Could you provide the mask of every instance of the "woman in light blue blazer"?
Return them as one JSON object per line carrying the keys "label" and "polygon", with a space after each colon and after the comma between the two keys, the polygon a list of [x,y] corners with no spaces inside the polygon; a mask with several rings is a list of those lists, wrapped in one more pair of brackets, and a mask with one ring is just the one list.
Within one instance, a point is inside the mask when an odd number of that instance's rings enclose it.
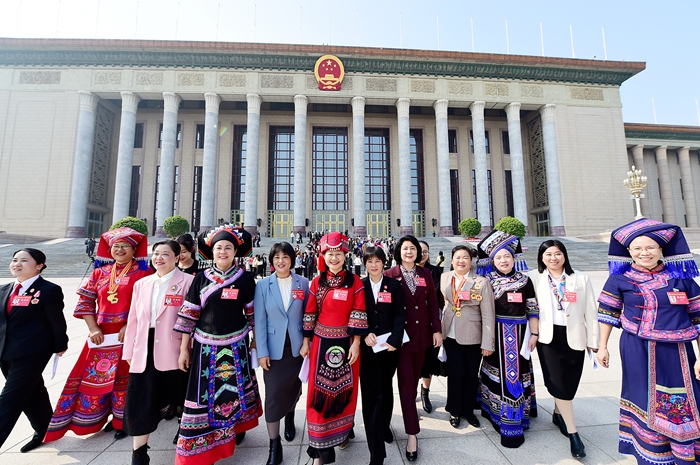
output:
{"label": "woman in light blue blazer", "polygon": [[258,282],[255,289],[254,308],[256,341],[259,363],[262,368],[265,387],[265,418],[270,439],[270,449],[267,465],[276,465],[282,462],[282,448],[280,434],[280,419],[285,417],[285,427],[284,436],[287,441],[292,441],[295,436],[294,414],[296,404],[301,394],[301,382],[298,376],[304,359],[299,354],[303,339],[303,317],[309,294],[308,280],[298,274],[290,273],[296,257],[294,250],[288,242],[273,244],[268,258],[275,271],[272,275]]}

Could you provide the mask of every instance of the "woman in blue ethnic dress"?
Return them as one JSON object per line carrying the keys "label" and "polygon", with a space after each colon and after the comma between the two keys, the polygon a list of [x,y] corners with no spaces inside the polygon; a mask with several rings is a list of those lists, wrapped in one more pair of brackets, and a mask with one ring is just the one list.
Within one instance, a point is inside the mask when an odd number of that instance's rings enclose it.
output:
{"label": "woman in blue ethnic dress", "polygon": [[253,275],[234,265],[234,256],[248,256],[251,251],[251,236],[245,230],[226,224],[203,232],[199,237],[199,253],[205,260],[213,259],[213,266],[195,276],[173,330],[183,333],[182,348],[188,347],[190,338],[194,339],[192,355],[181,350],[179,364],[181,369],[191,368],[176,450],[176,465],[209,465],[234,454],[236,444],[242,441],[246,431],[257,426],[262,410],[255,373],[250,364],[248,337],[254,326],[253,306],[255,283]]}
{"label": "woman in blue ethnic dress", "polygon": [[609,254],[610,275],[598,300],[601,337],[597,358],[606,369],[611,361],[607,345],[613,327],[621,327],[620,356],[622,367],[622,385],[620,403],[619,453],[634,455],[640,464],[694,464],[700,462],[700,417],[697,404],[700,394],[700,363],[693,352],[692,341],[700,341],[700,288],[693,278],[700,274],[681,230],[678,226],[642,218],[617,229],[611,235]]}
{"label": "woman in blue ethnic dress", "polygon": [[[129,378],[129,366],[121,357],[134,284],[140,279],[153,273],[148,266],[148,246],[146,236],[130,228],[125,227],[111,230],[102,234],[98,246],[95,267],[90,276],[77,291],[79,296],[73,317],[84,319],[89,329],[89,340],[96,346],[90,347],[86,342],[59,398],[45,438],[45,443],[62,438],[69,429],[79,436],[97,432],[104,426],[104,431],[114,431],[115,439],[124,439],[126,435],[122,428],[126,395]],[[105,337],[116,334],[119,342],[104,344]],[[106,423],[111,412],[112,420]]]}
{"label": "woman in blue ethnic dress", "polygon": [[533,285],[527,276],[521,272],[527,270],[527,265],[522,257],[522,248],[518,237],[495,230],[479,243],[477,273],[488,278],[492,286],[495,301],[496,327],[495,352],[483,358],[480,387],[482,417],[488,418],[501,436],[501,446],[515,449],[524,443],[524,431],[530,427],[530,418],[537,416],[532,362],[519,354],[524,343],[531,352],[536,346],[538,335],[538,318],[539,310]]}

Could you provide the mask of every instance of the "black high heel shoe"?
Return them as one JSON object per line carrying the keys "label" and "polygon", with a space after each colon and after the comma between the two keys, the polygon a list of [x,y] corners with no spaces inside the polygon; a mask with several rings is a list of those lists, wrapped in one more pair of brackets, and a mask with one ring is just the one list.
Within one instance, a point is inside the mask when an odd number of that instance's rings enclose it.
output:
{"label": "black high heel shoe", "polygon": [[578,433],[578,432],[573,433],[568,435],[570,441],[571,453],[574,458],[581,458],[586,457],[585,446],[582,442]]}
{"label": "black high heel shoe", "polygon": [[557,413],[553,413],[552,416],[552,423],[557,426],[559,427],[561,434],[567,437],[569,437],[569,435],[567,429],[566,424],[561,414]]}
{"label": "black high heel shoe", "polygon": [[417,437],[416,438],[416,450],[413,452],[408,452],[410,451],[406,450],[406,457],[409,462],[412,462],[417,460],[418,456]]}

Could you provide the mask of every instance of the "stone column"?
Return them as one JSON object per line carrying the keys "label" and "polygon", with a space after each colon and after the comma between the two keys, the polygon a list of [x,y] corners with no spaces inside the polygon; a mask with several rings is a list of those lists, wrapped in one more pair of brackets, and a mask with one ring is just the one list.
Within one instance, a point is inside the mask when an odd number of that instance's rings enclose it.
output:
{"label": "stone column", "polygon": [[156,226],[155,237],[167,237],[163,229],[164,220],[173,215],[173,209],[175,174],[175,155],[177,136],[177,121],[178,109],[181,99],[177,94],[170,92],[163,92],[164,103],[163,124],[163,130],[160,159]]}
{"label": "stone column", "polygon": [[677,149],[679,159],[681,178],[681,183],[683,190],[684,203],[685,207],[687,224],[688,227],[695,228],[699,227],[698,220],[698,213],[696,203],[693,179],[689,156],[689,148],[688,146]]}
{"label": "stone column", "polygon": [[448,137],[448,122],[447,113],[449,103],[447,99],[439,99],[433,105],[436,116],[437,163],[438,198],[439,200],[439,224],[440,228],[439,233],[439,237],[449,237],[453,236],[452,221],[452,216],[450,176],[450,161]]}
{"label": "stone column", "polygon": [[129,215],[133,153],[137,108],[140,98],[139,96],[131,92],[121,92],[122,103],[117,166],[115,181],[115,190],[113,208],[113,223]]}
{"label": "stone column", "polygon": [[366,237],[367,233],[366,222],[365,195],[365,172],[364,168],[365,156],[365,148],[364,144],[365,134],[364,116],[365,98],[357,96],[352,99],[353,123],[353,197],[354,237]]}
{"label": "stone column", "polygon": [[[636,168],[642,170],[642,174],[647,175],[645,168],[643,151],[645,147],[642,145],[639,145],[632,147],[633,157],[634,164]],[[647,192],[644,197],[640,199],[640,203],[641,211],[642,215],[647,216],[651,214],[651,211],[648,196],[648,188]]]}
{"label": "stone column", "polygon": [[482,226],[482,234],[488,234],[493,228],[490,215],[488,191],[488,168],[486,152],[485,139],[484,109],[485,105],[484,100],[471,103],[470,108],[472,120],[472,127],[475,161],[475,179],[477,195],[477,200],[478,220]]}
{"label": "stone column", "polygon": [[306,234],[306,213],[307,209],[306,186],[306,176],[307,172],[306,165],[307,149],[306,151],[307,131],[307,114],[308,98],[304,95],[294,95],[295,115],[294,144],[294,197],[293,212],[294,216],[293,225],[293,231],[301,233],[303,238]]}
{"label": "stone column", "polygon": [[551,236],[565,236],[561,183],[559,168],[558,152],[556,135],[555,118],[555,104],[547,104],[540,108],[541,115],[545,158],[545,170],[547,178],[550,230]]}
{"label": "stone column", "polygon": [[80,106],[75,151],[71,193],[68,225],[66,237],[71,238],[81,238],[86,236],[85,228],[87,216],[87,207],[92,164],[93,144],[97,105],[99,99],[96,95],[86,91],[78,91]]}
{"label": "stone column", "polygon": [[257,233],[258,195],[259,139],[260,131],[260,111],[262,100],[258,94],[250,94],[246,95],[248,108],[247,113],[247,137],[246,170],[246,188],[244,217],[245,229],[252,234]]}
{"label": "stone column", "polygon": [[204,96],[205,98],[205,126],[203,156],[202,181],[202,194],[200,224],[200,230],[204,230],[216,225],[215,212],[216,188],[216,179],[218,152],[218,136],[219,106],[222,99],[215,93],[206,92]]}
{"label": "stone column", "polygon": [[399,179],[400,217],[401,225],[399,231],[399,236],[411,235],[414,233],[413,228],[413,220],[411,190],[410,145],[410,135],[409,118],[410,98],[399,98],[396,103],[398,116],[399,173]]}
{"label": "stone column", "polygon": [[514,211],[515,218],[519,220],[524,224],[526,232],[529,232],[528,223],[527,201],[526,192],[524,163],[523,154],[521,129],[520,112],[521,104],[518,102],[513,102],[505,107],[508,124],[508,134],[510,150],[510,160],[512,184]]}
{"label": "stone column", "polygon": [[662,205],[663,222],[667,223],[676,224],[676,219],[669,167],[667,156],[667,146],[660,146],[653,149],[655,150],[659,180],[661,201]]}

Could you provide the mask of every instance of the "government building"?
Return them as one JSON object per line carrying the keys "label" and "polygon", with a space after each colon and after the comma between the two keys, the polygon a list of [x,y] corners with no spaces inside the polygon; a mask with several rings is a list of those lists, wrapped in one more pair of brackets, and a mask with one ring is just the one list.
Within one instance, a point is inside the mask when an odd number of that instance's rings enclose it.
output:
{"label": "government building", "polygon": [[194,231],[231,220],[265,236],[288,238],[292,232],[347,230],[354,236],[454,235],[460,220],[476,216],[487,231],[503,216],[514,216],[526,224],[530,235],[586,235],[608,231],[635,217],[634,204],[622,182],[633,163],[649,178],[641,208],[648,217],[697,228],[700,169],[700,128],[623,123],[619,86],[646,68],[644,63],[420,50],[277,44],[117,40],[0,39],[0,231],[55,237],[97,236],[117,220],[129,215],[145,219],[152,234],[161,235],[164,220],[173,215],[185,216]]}

